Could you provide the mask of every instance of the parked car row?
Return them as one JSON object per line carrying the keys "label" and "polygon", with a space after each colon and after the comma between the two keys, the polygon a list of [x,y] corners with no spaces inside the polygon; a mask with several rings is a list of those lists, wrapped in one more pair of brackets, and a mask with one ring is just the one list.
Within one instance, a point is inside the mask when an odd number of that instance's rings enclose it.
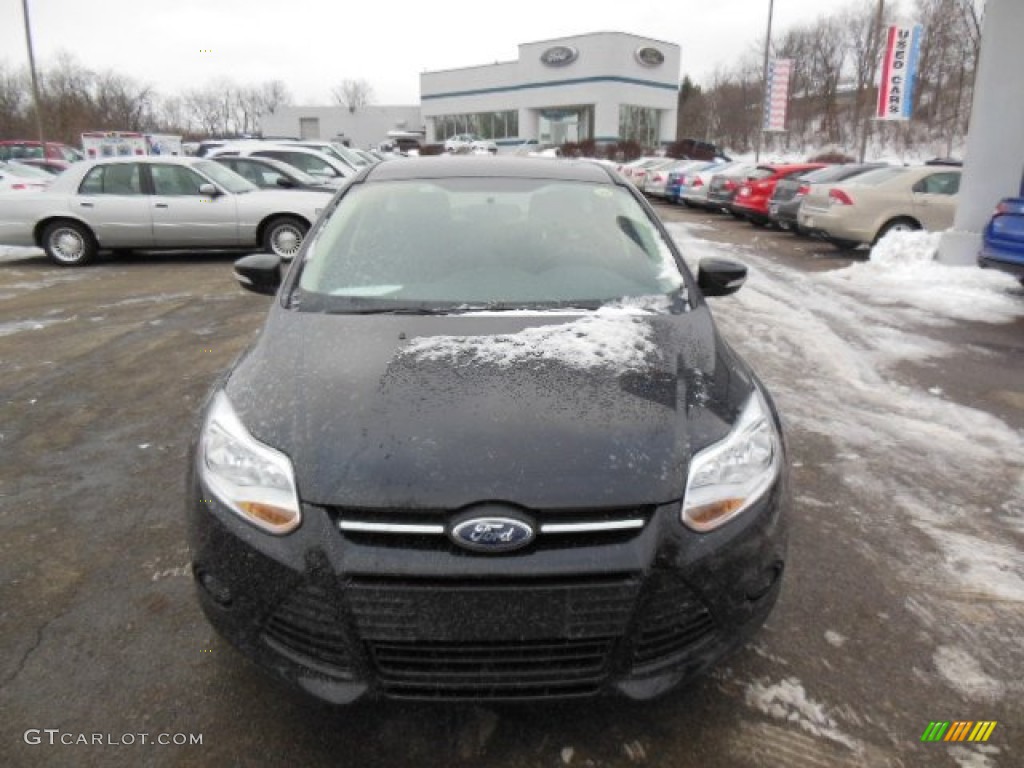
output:
{"label": "parked car row", "polygon": [[[648,194],[690,206],[724,211],[758,226],[773,226],[799,234],[818,237],[843,250],[874,243],[892,230],[943,230],[952,227],[962,169],[945,162],[912,167],[900,167],[881,164],[768,163],[755,165],[733,162],[671,167],[663,159],[645,158],[620,168],[620,173]],[[670,171],[664,193],[657,182],[666,170]]]}

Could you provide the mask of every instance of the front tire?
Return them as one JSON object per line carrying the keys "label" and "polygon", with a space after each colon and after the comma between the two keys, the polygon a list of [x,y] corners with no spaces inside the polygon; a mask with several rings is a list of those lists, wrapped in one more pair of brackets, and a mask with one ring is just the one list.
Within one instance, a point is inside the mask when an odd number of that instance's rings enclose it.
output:
{"label": "front tire", "polygon": [[299,251],[310,226],[296,217],[286,216],[280,216],[271,220],[264,229],[262,244],[263,251],[274,254],[286,261],[291,260]]}
{"label": "front tire", "polygon": [[42,235],[42,246],[47,256],[56,264],[63,267],[76,267],[89,265],[97,258],[98,246],[92,233],[84,224],[69,220],[58,220],[46,225]]}

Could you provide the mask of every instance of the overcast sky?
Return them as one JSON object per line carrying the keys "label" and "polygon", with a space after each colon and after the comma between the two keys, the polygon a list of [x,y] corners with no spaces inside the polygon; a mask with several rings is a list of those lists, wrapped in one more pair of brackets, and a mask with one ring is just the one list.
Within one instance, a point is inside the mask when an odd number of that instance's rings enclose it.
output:
{"label": "overcast sky", "polygon": [[[516,59],[518,43],[604,30],[628,32],[676,43],[681,47],[683,72],[702,82],[718,65],[726,65],[762,44],[770,0],[592,0],[588,2],[457,0],[366,2],[332,0],[29,0],[37,64],[44,66],[61,50],[72,52],[83,65],[96,70],[113,69],[152,85],[164,95],[226,77],[245,84],[280,78],[287,84],[298,104],[329,104],[331,87],[346,78],[365,79],[373,86],[378,104],[416,104],[419,100],[419,72]],[[0,0],[0,62],[19,67],[27,62],[20,0]],[[777,31],[827,15],[864,0],[775,0],[774,27]]]}

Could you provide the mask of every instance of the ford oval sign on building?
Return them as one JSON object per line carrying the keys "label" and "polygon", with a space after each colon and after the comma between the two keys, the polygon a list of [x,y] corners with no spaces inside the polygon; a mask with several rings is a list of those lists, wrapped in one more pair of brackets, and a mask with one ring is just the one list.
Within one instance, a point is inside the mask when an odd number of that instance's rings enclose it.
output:
{"label": "ford oval sign on building", "polygon": [[655,67],[663,64],[665,59],[664,55],[659,49],[648,46],[638,48],[635,52],[635,57],[640,64],[647,67]]}
{"label": "ford oval sign on building", "polygon": [[500,552],[518,549],[527,545],[535,538],[535,531],[527,521],[505,517],[480,517],[465,519],[451,527],[449,535],[453,542],[464,548],[480,552]]}
{"label": "ford oval sign on building", "polygon": [[575,61],[578,56],[578,51],[575,47],[569,46],[554,46],[546,50],[541,54],[540,59],[542,63],[548,66],[558,67],[568,65]]}

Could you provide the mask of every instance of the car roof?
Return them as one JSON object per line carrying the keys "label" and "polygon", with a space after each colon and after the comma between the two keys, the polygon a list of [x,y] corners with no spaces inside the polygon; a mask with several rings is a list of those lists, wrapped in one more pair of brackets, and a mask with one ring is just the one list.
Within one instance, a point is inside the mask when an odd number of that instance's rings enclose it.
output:
{"label": "car roof", "polygon": [[431,157],[409,158],[400,163],[380,163],[369,168],[364,179],[371,181],[381,181],[472,177],[491,177],[524,178],[579,181],[614,184],[615,180],[604,166],[590,161],[515,157],[470,156],[453,157]]}
{"label": "car roof", "polygon": [[133,155],[129,156],[107,157],[97,158],[85,161],[85,164],[93,165],[106,164],[142,163],[153,164],[157,163],[164,164],[192,165],[198,162],[210,161],[214,158],[206,157],[191,157],[172,155]]}

